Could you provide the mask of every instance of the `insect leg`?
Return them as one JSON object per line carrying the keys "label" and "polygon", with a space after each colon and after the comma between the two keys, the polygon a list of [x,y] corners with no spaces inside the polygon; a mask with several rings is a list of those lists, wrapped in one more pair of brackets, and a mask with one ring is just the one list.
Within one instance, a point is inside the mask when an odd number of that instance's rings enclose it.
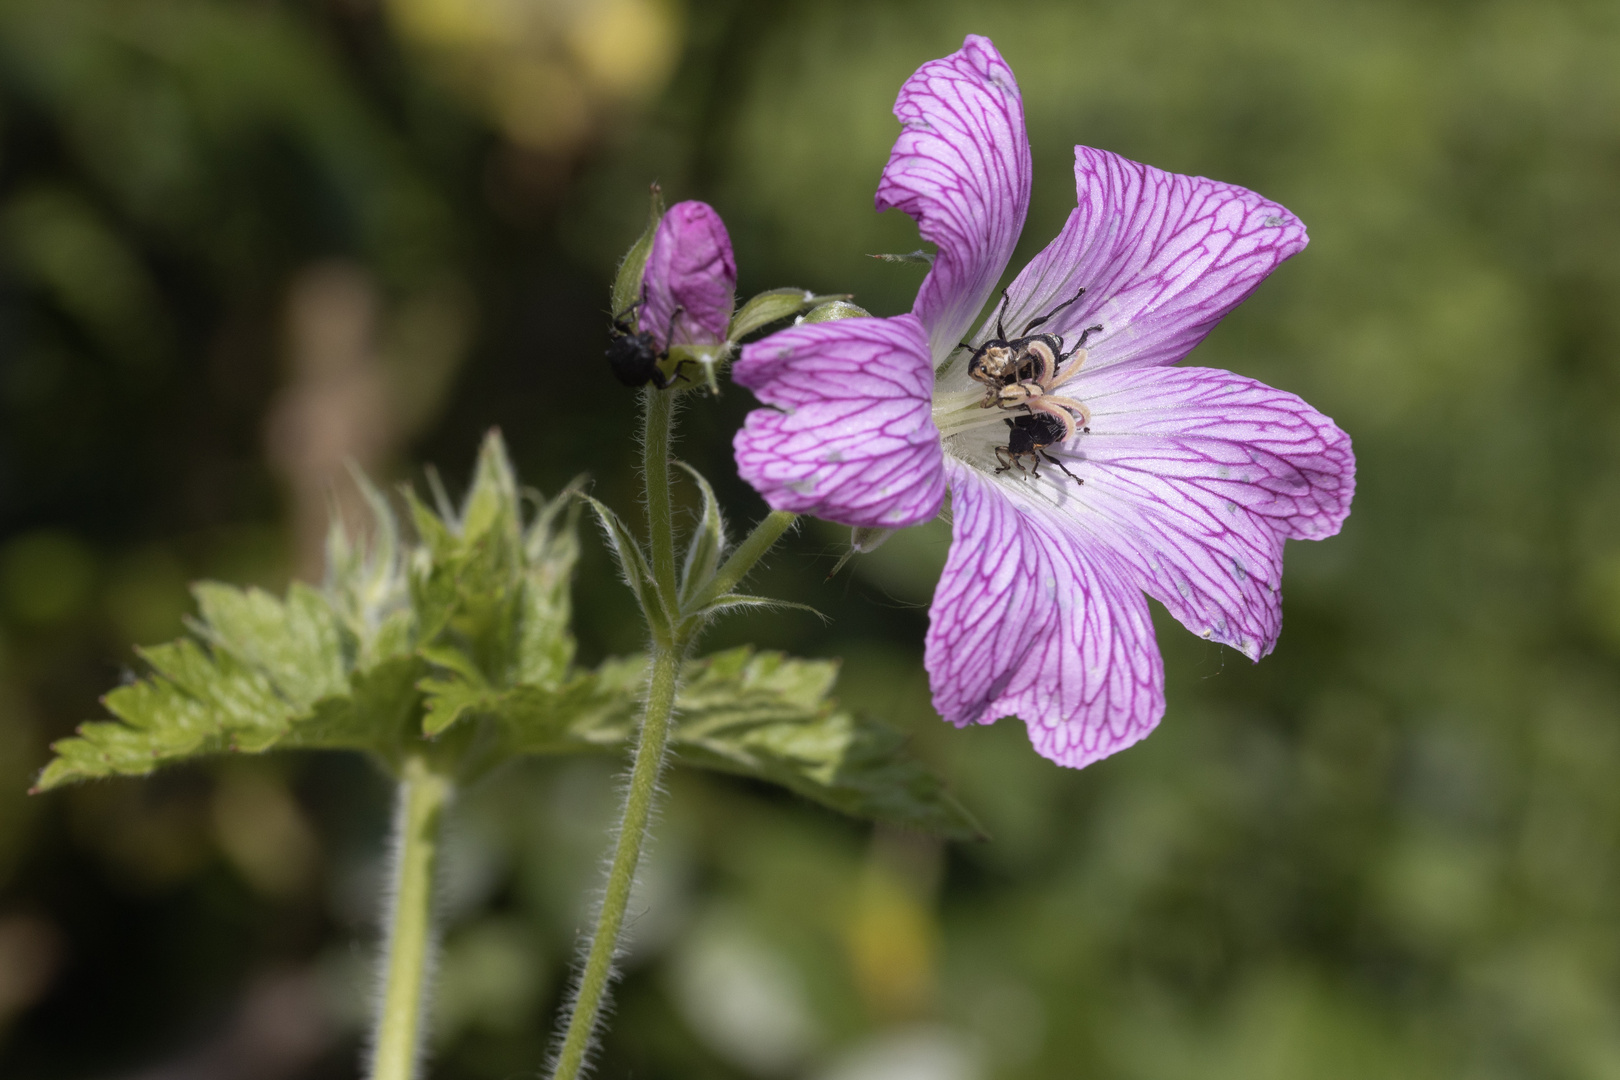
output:
{"label": "insect leg", "polygon": [[1046,314],[1031,321],[1023,330],[1023,334],[1027,336],[1032,330],[1053,318],[1058,312],[1080,300],[1086,292],[1087,288],[1083,287],[1072,298],[1058,305]]}
{"label": "insect leg", "polygon": [[685,378],[680,369],[693,361],[686,359],[679,362],[672,374],[665,375],[657,365],[657,362],[668,358],[675,323],[684,311],[684,307],[677,305],[671,313],[667,328],[662,351],[657,354],[652,375],[649,380],[660,390],[667,389],[677,381]]}
{"label": "insect leg", "polygon": [[1066,468],[1062,461],[1052,456],[1043,448],[1036,450],[1037,453],[1049,463],[1055,465],[1066,475],[1075,480],[1077,484],[1083,484],[1084,480],[1076,476]]}
{"label": "insect leg", "polygon": [[684,312],[684,306],[676,305],[671,312],[664,343],[664,355],[667,356],[668,351],[673,343],[673,329],[675,324],[678,319]]}

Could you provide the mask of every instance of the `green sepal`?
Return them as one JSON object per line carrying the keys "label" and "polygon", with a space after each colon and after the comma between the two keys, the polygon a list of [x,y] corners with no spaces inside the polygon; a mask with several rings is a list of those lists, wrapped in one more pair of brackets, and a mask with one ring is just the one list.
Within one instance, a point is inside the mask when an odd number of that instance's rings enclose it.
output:
{"label": "green sepal", "polygon": [[728,332],[728,340],[734,342],[770,323],[795,315],[804,310],[831,302],[850,299],[849,294],[818,295],[806,290],[791,288],[780,288],[757,294],[741,307],[732,318]]}
{"label": "green sepal", "polygon": [[[731,357],[733,350],[731,343],[716,345],[676,345],[671,347],[659,364],[660,371],[667,377],[675,380],[671,388],[679,392],[704,388],[712,395],[719,395],[718,375],[721,368]],[[695,365],[701,373],[694,379],[689,370]]]}
{"label": "green sepal", "polygon": [[840,300],[836,300],[818,306],[803,317],[803,323],[817,323],[848,318],[871,317],[871,313],[855,304]]}
{"label": "green sepal", "polygon": [[613,285],[611,297],[613,318],[624,318],[642,298],[642,279],[656,232],[665,212],[660,185],[655,183],[651,186],[649,218],[644,231],[628,251],[621,262]]}

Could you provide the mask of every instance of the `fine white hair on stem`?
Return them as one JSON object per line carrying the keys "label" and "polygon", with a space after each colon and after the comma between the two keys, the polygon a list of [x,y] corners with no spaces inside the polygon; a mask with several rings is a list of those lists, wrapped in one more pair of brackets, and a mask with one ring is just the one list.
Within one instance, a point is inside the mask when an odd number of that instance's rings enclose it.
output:
{"label": "fine white hair on stem", "polygon": [[[624,824],[623,812],[612,826],[598,869],[598,883],[590,892],[590,904],[583,924],[588,928],[578,936],[572,972],[547,1057],[544,1076],[555,1076],[570,1023],[576,1012],[596,927],[600,919]],[[628,917],[628,910],[620,925],[605,983],[594,1014],[577,1075],[583,1077],[592,1072],[600,1046],[600,1035],[614,1010],[612,989],[622,975],[621,963],[629,949],[631,934],[625,931],[635,921]],[[640,885],[655,826],[660,819],[663,800],[668,794],[664,779],[671,754],[667,748],[660,763],[630,889],[632,901]],[[635,754],[633,749],[619,773],[615,785],[621,808],[630,798],[635,767]],[[643,716],[650,691],[652,669],[650,664],[642,693]],[[673,710],[670,724],[677,722],[678,710]]]}
{"label": "fine white hair on stem", "polygon": [[[391,967],[396,958],[395,940],[400,914],[400,897],[406,866],[404,856],[409,819],[410,782],[403,780],[397,785],[394,809],[386,851],[378,925],[381,929],[371,983],[371,1023],[363,1048],[364,1069],[368,1076],[375,1074]],[[440,951],[441,923],[439,915],[444,906],[442,860],[435,858],[432,865],[431,899],[428,912],[420,995],[416,1003],[417,1021],[413,1026],[414,1038],[410,1053],[410,1076],[415,1077],[422,1074],[428,1025],[426,1018],[431,1015]],[[444,822],[441,816],[437,830],[442,833]],[[450,812],[447,805],[440,814]]]}

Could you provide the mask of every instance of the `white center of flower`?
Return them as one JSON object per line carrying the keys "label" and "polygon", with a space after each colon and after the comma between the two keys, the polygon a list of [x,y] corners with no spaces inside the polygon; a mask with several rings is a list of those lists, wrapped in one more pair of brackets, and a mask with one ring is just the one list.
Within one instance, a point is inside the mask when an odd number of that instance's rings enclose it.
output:
{"label": "white center of flower", "polygon": [[945,360],[936,373],[931,413],[948,453],[981,470],[1018,479],[1041,479],[1043,463],[1077,485],[1085,482],[1064,463],[1084,459],[1071,449],[1076,436],[1089,431],[1090,408],[1064,390],[1088,358],[1083,346],[1063,355],[1055,339],[1038,336],[987,346],[963,361],[961,352]]}
{"label": "white center of flower", "polygon": [[992,407],[986,408],[986,392],[983,387],[954,391],[947,391],[936,385],[932,409],[933,418],[942,435],[948,436],[976,428],[1002,425],[1006,415],[1004,410]]}

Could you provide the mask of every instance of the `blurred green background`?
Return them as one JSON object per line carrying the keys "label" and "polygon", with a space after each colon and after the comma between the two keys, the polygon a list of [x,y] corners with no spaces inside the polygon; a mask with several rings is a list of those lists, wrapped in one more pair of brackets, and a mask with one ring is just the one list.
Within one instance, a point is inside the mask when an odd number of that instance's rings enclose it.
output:
{"label": "blurred green background", "polygon": [[[431,461],[458,487],[487,425],[503,427],[523,479],[550,492],[586,470],[609,503],[632,509],[633,402],[604,369],[607,280],[644,216],[646,184],[716,204],[733,231],[744,294],[783,284],[846,292],[880,314],[907,309],[919,274],[863,257],[916,246],[910,221],[870,209],[903,77],[975,31],[995,38],[1025,90],[1037,183],[1018,266],[1055,232],[1073,204],[1073,143],[1250,186],[1299,213],[1313,240],[1194,355],[1302,394],[1353,434],[1361,468],[1354,514],[1339,538],[1290,547],[1284,639],[1258,667],[1160,620],[1171,702],[1162,728],[1140,747],[1077,774],[1036,758],[1017,723],[957,733],[932,716],[920,661],[925,609],[948,533],[914,529],[828,583],[840,530],[809,527],[775,555],[759,586],[833,615],[738,618],[712,637],[844,658],[843,699],[904,727],[993,835],[965,846],[870,829],[756,786],[675,772],[645,882],[601,1076],[876,1080],[1620,1077],[1620,6],[1609,0],[942,2],[667,0],[0,0],[0,1077],[240,1080],[354,1076],[370,997],[377,880],[391,792],[367,763],[338,756],[237,759],[30,798],[22,794],[47,753],[137,663],[131,647],[180,633],[193,577],[279,586],[317,573],[328,507],[352,502],[341,462],[418,485]],[[612,764],[586,760],[510,769],[466,795],[454,822],[431,1075],[476,1080],[532,1075],[540,1063],[616,796]],[[751,400],[736,388],[689,408],[680,453],[712,475],[738,521],[764,509],[731,468],[728,437]],[[632,605],[592,537],[576,593],[584,660],[639,647]]]}

